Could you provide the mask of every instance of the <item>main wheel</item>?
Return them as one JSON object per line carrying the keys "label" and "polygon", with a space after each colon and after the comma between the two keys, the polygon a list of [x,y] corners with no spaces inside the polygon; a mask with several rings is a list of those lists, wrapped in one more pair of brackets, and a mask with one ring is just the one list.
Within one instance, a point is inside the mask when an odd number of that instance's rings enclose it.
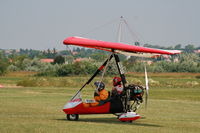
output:
{"label": "main wheel", "polygon": [[134,121],[131,120],[127,122],[131,123]]}
{"label": "main wheel", "polygon": [[77,114],[67,114],[67,120],[76,121],[79,119],[79,115]]}

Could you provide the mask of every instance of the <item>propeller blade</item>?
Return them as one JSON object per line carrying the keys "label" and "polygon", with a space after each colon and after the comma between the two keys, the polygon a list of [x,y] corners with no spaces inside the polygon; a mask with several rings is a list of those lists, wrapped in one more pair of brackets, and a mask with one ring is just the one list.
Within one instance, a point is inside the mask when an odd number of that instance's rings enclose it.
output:
{"label": "propeller blade", "polygon": [[146,65],[144,66],[145,68],[145,86],[146,90],[145,101],[145,109],[147,109],[148,98],[149,92],[148,93],[149,88],[148,79],[146,67]]}

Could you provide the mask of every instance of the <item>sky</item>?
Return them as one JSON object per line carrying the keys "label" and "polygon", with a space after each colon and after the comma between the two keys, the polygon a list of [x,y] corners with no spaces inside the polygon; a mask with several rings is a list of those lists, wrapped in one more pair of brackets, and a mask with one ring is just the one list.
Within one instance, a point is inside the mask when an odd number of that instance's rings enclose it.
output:
{"label": "sky", "polygon": [[22,48],[42,50],[55,48],[59,50],[63,50],[67,48],[62,43],[65,38],[72,36],[79,36],[93,39],[116,42],[117,40],[117,34],[120,21],[120,16],[123,16],[127,22],[131,31],[123,24],[122,27],[122,37],[121,41],[127,43],[131,44],[135,41],[139,41],[144,44],[145,43],[163,46],[174,46],[178,44],[182,44],[182,46],[192,44],[199,47],[200,45],[200,0],[0,0],[0,49],[18,49]]}

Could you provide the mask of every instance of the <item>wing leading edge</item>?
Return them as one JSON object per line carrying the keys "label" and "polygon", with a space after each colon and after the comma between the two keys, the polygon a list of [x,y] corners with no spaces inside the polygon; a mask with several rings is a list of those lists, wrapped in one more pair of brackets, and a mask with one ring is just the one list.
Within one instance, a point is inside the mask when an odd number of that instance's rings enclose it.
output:
{"label": "wing leading edge", "polygon": [[123,51],[121,52],[123,55],[123,52],[129,53],[133,53],[138,54],[144,53],[161,54],[170,54],[168,55],[176,54],[180,54],[181,52],[182,51],[174,50],[164,50],[149,48],[137,46],[121,43],[110,42],[97,40],[90,39],[79,37],[68,37],[62,42],[66,45],[73,45],[85,47],[90,48],[101,49],[99,50],[110,51],[110,52],[113,50]]}

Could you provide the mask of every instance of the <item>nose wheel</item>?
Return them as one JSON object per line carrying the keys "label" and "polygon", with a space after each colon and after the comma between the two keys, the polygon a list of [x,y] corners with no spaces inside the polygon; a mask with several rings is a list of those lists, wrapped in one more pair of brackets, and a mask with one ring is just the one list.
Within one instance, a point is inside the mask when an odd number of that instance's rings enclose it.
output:
{"label": "nose wheel", "polygon": [[67,120],[73,121],[77,121],[79,119],[79,115],[77,114],[67,114],[66,119],[67,117]]}

